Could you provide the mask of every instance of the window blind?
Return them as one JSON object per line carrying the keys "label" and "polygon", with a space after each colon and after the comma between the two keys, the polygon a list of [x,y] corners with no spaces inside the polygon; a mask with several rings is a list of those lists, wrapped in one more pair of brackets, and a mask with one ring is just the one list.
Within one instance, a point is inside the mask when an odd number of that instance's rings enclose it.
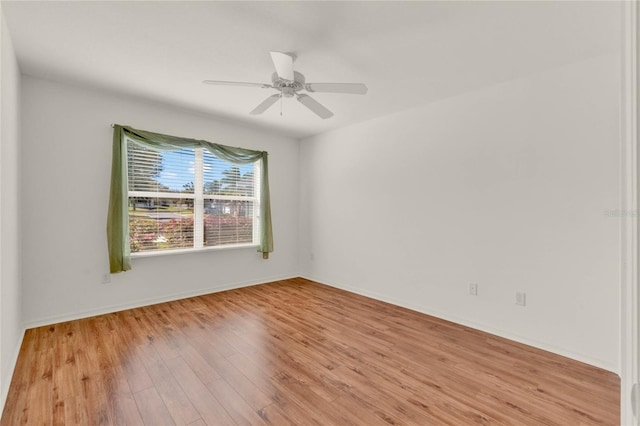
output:
{"label": "window blind", "polygon": [[128,196],[130,249],[132,253],[243,244],[255,244],[258,236],[259,163],[236,165],[218,158],[204,148],[185,148],[166,151],[157,151],[129,139],[127,145]]}

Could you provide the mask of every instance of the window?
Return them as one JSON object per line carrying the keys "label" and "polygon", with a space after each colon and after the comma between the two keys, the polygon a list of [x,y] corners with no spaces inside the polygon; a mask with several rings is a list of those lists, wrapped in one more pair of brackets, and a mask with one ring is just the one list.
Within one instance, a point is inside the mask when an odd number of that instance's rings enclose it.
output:
{"label": "window", "polygon": [[270,203],[268,171],[268,152],[224,145],[201,140],[179,137],[113,124],[111,181],[107,219],[107,238],[110,272],[114,274],[132,269],[131,248],[139,253],[175,250],[195,250],[213,246],[219,247],[256,245],[263,259],[269,259],[269,254],[274,251]]}
{"label": "window", "polygon": [[166,250],[185,250],[215,247],[259,244],[260,161],[248,164],[236,165],[218,158],[205,148],[183,148],[159,151],[127,138],[128,209],[129,223],[129,246],[131,253],[154,252]]}

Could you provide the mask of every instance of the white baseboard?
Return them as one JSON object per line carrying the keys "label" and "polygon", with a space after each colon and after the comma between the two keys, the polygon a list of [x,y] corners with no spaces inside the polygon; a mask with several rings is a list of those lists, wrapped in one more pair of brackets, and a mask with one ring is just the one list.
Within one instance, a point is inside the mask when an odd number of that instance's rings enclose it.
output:
{"label": "white baseboard", "polygon": [[298,277],[299,274],[291,275],[262,278],[258,280],[254,280],[231,283],[216,287],[209,287],[192,291],[175,293],[155,298],[144,299],[124,304],[119,304],[88,310],[75,312],[62,315],[58,315],[40,318],[28,321],[25,325],[25,329],[54,324],[69,321],[131,309],[193,297],[261,284]]}
{"label": "white baseboard", "polygon": [[603,369],[619,375],[619,371],[613,366],[607,364],[598,359],[574,353],[547,343],[534,340],[480,323],[475,322],[447,313],[435,310],[430,308],[394,298],[386,295],[356,287],[327,282],[321,279],[307,275],[301,275],[301,277],[315,282],[361,295],[385,302],[435,317],[501,337],[559,355]]}
{"label": "white baseboard", "polygon": [[0,400],[0,416],[2,415],[8,394],[8,393],[16,366],[21,347],[23,341],[26,328],[23,327],[22,330],[21,335],[13,352],[11,360],[10,372],[9,377],[3,378]]}

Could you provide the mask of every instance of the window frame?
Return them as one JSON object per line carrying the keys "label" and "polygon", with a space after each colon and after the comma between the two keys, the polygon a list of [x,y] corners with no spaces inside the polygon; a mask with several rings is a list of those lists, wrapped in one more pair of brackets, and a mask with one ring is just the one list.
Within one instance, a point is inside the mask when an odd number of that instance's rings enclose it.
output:
{"label": "window frame", "polygon": [[[131,258],[191,253],[191,252],[212,251],[245,248],[254,248],[259,246],[260,228],[260,180],[262,159],[252,163],[253,169],[253,196],[242,196],[205,194],[204,188],[205,184],[204,177],[204,161],[205,149],[201,147],[184,147],[175,149],[192,149],[194,156],[194,179],[193,183],[194,189],[193,193],[173,191],[133,191],[129,189],[129,182],[127,182],[127,203],[129,203],[132,197],[144,197],[154,199],[173,199],[180,198],[193,200],[193,246],[165,249],[148,250],[131,252]],[[248,243],[222,244],[209,246],[205,245],[205,200],[216,200],[252,202],[252,241]],[[132,142],[148,149],[154,149],[140,144],[134,139],[124,136],[127,156],[127,170],[130,165],[128,152],[129,144]],[[211,156],[232,166],[237,164],[222,159],[209,152]],[[155,152],[171,152],[155,150]],[[130,225],[130,216],[127,221]]]}

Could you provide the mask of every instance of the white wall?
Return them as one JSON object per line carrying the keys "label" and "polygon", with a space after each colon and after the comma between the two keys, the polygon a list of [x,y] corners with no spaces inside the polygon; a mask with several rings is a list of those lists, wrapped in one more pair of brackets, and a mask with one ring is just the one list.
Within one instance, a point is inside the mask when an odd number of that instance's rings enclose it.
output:
{"label": "white wall", "polygon": [[[615,371],[619,371],[619,219],[605,215],[605,210],[619,208],[619,56],[610,55],[552,70],[328,133],[301,142],[301,188],[301,271],[307,277],[541,347]],[[515,291],[527,292],[527,307],[515,306]],[[471,282],[479,283],[479,296],[469,296],[468,287]]]}
{"label": "white wall", "polygon": [[[196,294],[207,293],[227,288],[263,282],[297,275],[298,171],[298,144],[295,140],[213,119],[207,116],[191,114],[179,109],[132,99],[104,92],[60,84],[23,75],[22,124],[23,251],[23,314],[26,325],[41,324]],[[134,259],[132,271],[113,275],[110,284],[102,284],[102,276],[108,269],[106,225],[111,160],[112,130],[109,123],[117,123],[157,132],[207,140],[224,144],[269,151],[270,181],[275,250],[269,260],[263,260],[261,254],[250,248]]]}
{"label": "white wall", "polygon": [[0,289],[0,413],[3,408],[24,331],[21,318],[20,258],[19,257],[20,248],[19,189],[19,169],[20,107],[20,82],[21,78],[12,43],[4,18],[0,9],[1,67],[0,95],[1,101],[0,116]]}

